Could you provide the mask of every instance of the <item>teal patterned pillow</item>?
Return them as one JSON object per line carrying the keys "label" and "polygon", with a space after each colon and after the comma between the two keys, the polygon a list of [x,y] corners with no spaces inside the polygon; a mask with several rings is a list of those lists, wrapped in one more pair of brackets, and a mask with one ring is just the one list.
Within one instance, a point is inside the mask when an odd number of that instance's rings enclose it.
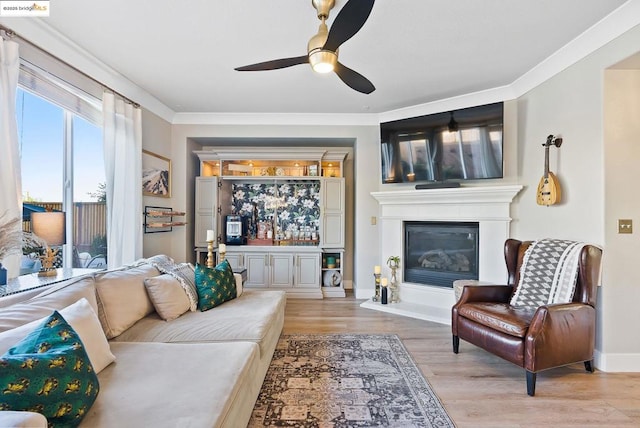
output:
{"label": "teal patterned pillow", "polygon": [[203,311],[211,309],[227,301],[234,299],[237,293],[234,275],[232,269],[226,259],[214,268],[208,268],[200,265],[196,265],[195,272],[195,280],[198,296],[198,310]]}
{"label": "teal patterned pillow", "polygon": [[98,380],[82,343],[78,335],[59,313],[56,311],[24,339],[0,357],[0,410],[20,410],[31,411],[43,414],[47,419],[50,427],[64,426],[69,427],[77,426],[96,399],[99,389]]}

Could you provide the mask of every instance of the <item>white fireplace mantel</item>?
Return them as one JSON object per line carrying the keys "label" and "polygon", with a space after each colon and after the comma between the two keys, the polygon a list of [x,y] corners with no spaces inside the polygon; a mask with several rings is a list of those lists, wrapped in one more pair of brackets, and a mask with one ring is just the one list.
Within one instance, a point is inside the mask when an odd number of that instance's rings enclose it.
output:
{"label": "white fireplace mantel", "polygon": [[[504,241],[510,237],[510,206],[514,198],[523,189],[522,185],[500,185],[490,186],[372,192],[371,195],[379,202],[380,230],[380,265],[384,265],[389,256],[403,254],[403,221],[416,221],[479,222],[479,280],[498,284],[505,283],[507,276],[503,253]],[[406,283],[399,276],[400,303],[383,305],[369,300],[362,303],[363,307],[399,314],[441,323],[449,324],[451,306],[455,303],[453,289],[420,284]],[[382,274],[389,277],[389,270],[385,269]],[[369,291],[373,296],[373,288]],[[370,290],[363,290],[364,294]]]}

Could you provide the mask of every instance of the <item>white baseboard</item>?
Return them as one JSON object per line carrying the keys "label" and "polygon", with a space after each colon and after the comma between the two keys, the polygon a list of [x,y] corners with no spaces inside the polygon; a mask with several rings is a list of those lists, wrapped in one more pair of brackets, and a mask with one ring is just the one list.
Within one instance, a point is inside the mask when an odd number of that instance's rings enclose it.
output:
{"label": "white baseboard", "polygon": [[594,354],[594,364],[597,369],[606,372],[640,372],[640,353],[603,353],[597,349]]}

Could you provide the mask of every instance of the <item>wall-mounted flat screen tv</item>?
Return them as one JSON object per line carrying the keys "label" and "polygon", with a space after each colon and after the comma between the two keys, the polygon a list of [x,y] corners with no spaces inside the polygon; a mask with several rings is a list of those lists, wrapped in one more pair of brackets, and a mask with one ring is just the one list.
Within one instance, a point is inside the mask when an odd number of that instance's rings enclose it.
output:
{"label": "wall-mounted flat screen tv", "polygon": [[491,104],[383,123],[380,124],[382,176],[382,183],[405,183],[458,181],[497,178],[503,178],[503,102]]}

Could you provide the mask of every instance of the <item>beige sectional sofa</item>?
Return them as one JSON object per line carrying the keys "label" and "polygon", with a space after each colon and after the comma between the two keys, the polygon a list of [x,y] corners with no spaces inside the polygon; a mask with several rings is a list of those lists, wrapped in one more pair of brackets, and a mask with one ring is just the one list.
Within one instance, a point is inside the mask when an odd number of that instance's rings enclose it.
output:
{"label": "beige sectional sofa", "polygon": [[[145,278],[158,276],[162,273],[150,264],[140,263],[135,267],[129,267],[63,282],[39,291],[24,294],[23,300],[17,294],[0,299],[0,356],[25,336],[26,324],[49,316],[53,310],[62,310],[84,298],[95,312],[102,328],[98,340],[108,339],[108,349],[103,349],[106,366],[98,374],[100,389],[96,400],[81,422],[81,427],[246,427],[283,327],[286,298],[283,291],[245,290],[236,298],[206,312],[188,311],[172,321],[164,321],[154,309],[144,285]],[[32,426],[42,421],[36,413],[0,411],[0,426]],[[241,277],[236,274],[236,283],[241,290]],[[88,349],[92,365],[96,365]]]}

